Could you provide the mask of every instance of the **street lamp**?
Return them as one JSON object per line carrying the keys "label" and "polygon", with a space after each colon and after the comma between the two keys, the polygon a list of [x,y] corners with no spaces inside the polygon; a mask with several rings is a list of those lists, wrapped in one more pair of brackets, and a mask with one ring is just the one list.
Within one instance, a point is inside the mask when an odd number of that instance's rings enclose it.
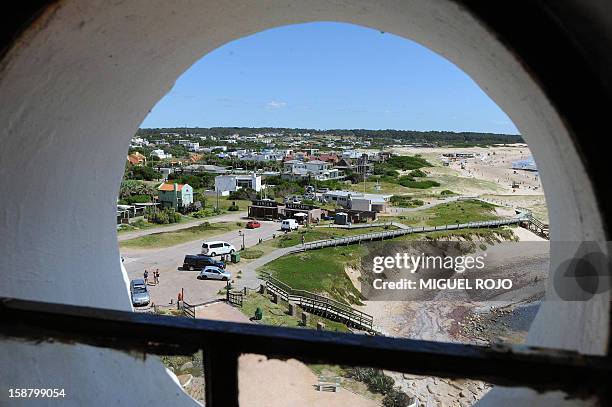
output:
{"label": "street lamp", "polygon": [[242,238],[242,243],[241,250],[244,250],[245,248],[245,232],[244,234],[242,230],[239,230],[239,236],[243,237]]}

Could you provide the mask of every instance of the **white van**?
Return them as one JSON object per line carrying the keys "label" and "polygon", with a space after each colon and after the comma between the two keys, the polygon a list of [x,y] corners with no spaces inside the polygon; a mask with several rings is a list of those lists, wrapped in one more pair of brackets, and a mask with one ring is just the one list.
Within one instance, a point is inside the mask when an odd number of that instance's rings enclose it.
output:
{"label": "white van", "polygon": [[281,229],[282,231],[286,231],[297,230],[298,228],[298,224],[296,220],[294,219],[286,219],[282,221],[281,225]]}
{"label": "white van", "polygon": [[220,241],[210,241],[202,243],[202,249],[201,253],[205,255],[213,257],[219,255],[233,254],[236,250],[234,246],[226,242]]}

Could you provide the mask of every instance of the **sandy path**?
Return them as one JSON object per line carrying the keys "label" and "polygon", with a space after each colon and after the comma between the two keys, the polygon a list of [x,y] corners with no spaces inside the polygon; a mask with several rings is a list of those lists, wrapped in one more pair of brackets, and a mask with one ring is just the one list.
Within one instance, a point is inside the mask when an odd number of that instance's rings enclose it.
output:
{"label": "sandy path", "polygon": [[[342,388],[337,392],[320,392],[315,389],[318,379],[309,367],[297,360],[280,361],[272,359],[268,360],[265,356],[252,354],[240,356],[239,363],[239,406],[265,407],[310,407],[315,406],[338,407],[374,407],[380,405],[374,401],[368,399]],[[219,302],[197,308],[197,317],[216,320],[250,323],[249,318],[239,310],[223,302]]]}

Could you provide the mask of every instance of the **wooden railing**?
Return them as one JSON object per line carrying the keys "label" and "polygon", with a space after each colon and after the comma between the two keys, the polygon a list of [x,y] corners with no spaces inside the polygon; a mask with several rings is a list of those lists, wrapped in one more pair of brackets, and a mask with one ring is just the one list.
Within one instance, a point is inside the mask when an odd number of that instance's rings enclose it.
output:
{"label": "wooden railing", "polygon": [[436,226],[411,227],[409,228],[389,231],[369,233],[333,239],[329,239],[311,242],[296,246],[289,252],[297,252],[315,249],[359,243],[363,241],[385,240],[383,239],[393,238],[409,234],[462,229],[485,228],[497,227],[514,224],[518,224],[526,219],[522,217],[515,217],[513,218],[487,221],[470,222],[455,224],[451,224]]}
{"label": "wooden railing", "polygon": [[228,303],[234,305],[242,307],[243,303],[243,298],[244,296],[242,292],[236,291],[238,292],[233,292],[229,290],[227,292],[226,298]]}
{"label": "wooden railing", "polygon": [[183,301],[182,306],[182,312],[184,316],[191,318],[196,318],[196,313],[195,306]]}
{"label": "wooden railing", "polygon": [[263,278],[266,283],[267,290],[279,296],[279,298],[285,301],[295,303],[301,307],[325,318],[339,321],[351,327],[370,332],[375,332],[372,316],[361,311],[356,310],[349,305],[308,291],[295,289],[266,273],[263,273]]}

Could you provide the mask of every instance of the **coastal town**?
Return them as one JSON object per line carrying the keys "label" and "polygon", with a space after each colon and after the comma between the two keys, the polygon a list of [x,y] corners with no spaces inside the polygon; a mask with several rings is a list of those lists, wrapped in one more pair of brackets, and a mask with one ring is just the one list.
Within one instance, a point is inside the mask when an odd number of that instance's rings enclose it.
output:
{"label": "coastal town", "polygon": [[[118,238],[124,267],[131,282],[134,310],[181,316],[456,342],[488,344],[492,341],[523,342],[543,291],[548,261],[548,222],[546,204],[537,169],[528,147],[519,136],[487,135],[442,135],[333,132],[241,129],[143,129],[132,139],[117,204]],[[408,249],[413,241],[477,241],[497,257],[486,277],[503,278],[506,262],[520,260],[530,273],[513,273],[513,297],[479,295],[459,299],[443,290],[427,302],[374,300],[365,296],[367,275],[360,261],[370,253],[385,250],[388,244]],[[390,399],[413,400],[424,405],[465,406],[477,401],[491,388],[484,382],[458,383],[448,380],[375,372],[393,385],[389,388],[373,390],[359,371],[330,366],[282,365],[246,357],[245,369],[259,369],[283,382],[289,380],[302,384],[295,400],[316,399],[334,405],[394,405]],[[198,400],[203,379],[196,360],[165,361],[183,383],[185,390]],[[269,398],[251,375],[243,383],[253,397]],[[325,391],[310,393],[311,384],[335,389],[333,398]],[[530,241],[529,251],[504,243]],[[308,292],[308,302],[297,293]]]}

